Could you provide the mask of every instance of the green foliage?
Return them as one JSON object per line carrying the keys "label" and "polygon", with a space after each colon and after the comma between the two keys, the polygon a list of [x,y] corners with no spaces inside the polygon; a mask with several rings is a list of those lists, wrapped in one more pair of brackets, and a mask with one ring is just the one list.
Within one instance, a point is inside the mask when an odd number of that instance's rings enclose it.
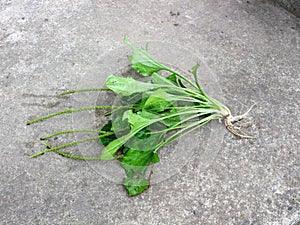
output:
{"label": "green foliage", "polygon": [[126,178],[125,177],[123,185],[127,189],[129,196],[133,196],[141,194],[144,191],[148,189],[150,184],[149,180],[144,178],[140,179],[136,179]]}
{"label": "green foliage", "polygon": [[158,62],[149,54],[147,50],[143,48],[139,49],[134,45],[126,38],[123,41],[131,47],[133,51],[133,55],[127,57],[130,61],[133,68],[139,73],[144,76],[148,76],[155,72],[157,72],[161,70],[170,70],[169,68],[163,65]]}
{"label": "green foliage", "polygon": [[117,94],[122,94],[123,96],[127,96],[131,95],[135,93],[139,93],[151,90],[155,87],[152,84],[148,83],[141,82],[133,79],[134,78],[125,78],[112,75],[110,76],[109,76],[106,82],[106,86],[111,90]]}
{"label": "green foliage", "polygon": [[[126,78],[112,75],[108,77],[106,84],[106,88],[98,89],[88,89],[66,92],[62,94],[75,93],[90,90],[100,90],[105,91],[109,90],[122,96],[120,102],[122,106],[103,106],[89,107],[78,109],[62,111],[28,122],[29,124],[41,121],[58,115],[94,109],[111,109],[111,119],[98,131],[98,139],[103,148],[99,157],[94,158],[74,155],[59,150],[88,140],[86,139],[60,146],[52,147],[46,144],[48,149],[32,156],[33,157],[52,151],[69,158],[87,160],[120,160],[122,166],[126,173],[123,184],[131,197],[139,194],[148,189],[150,185],[150,176],[147,177],[147,172],[151,174],[149,170],[154,164],[159,162],[158,150],[181,137],[215,119],[221,118],[229,112],[228,108],[216,100],[205,94],[200,85],[197,78],[197,70],[200,64],[196,64],[190,71],[194,77],[195,83],[190,80],[186,77],[159,63],[143,48],[140,49],[134,46],[127,38],[123,41],[132,48],[133,54],[128,57],[133,68],[143,76],[150,76],[149,81],[144,82],[136,80],[131,77]],[[69,131],[58,132],[44,137],[45,139],[60,134],[66,134],[72,132],[79,132],[80,130]],[[157,73],[162,70],[164,70],[170,73],[166,78]],[[95,132],[95,130],[81,130],[83,132]],[[175,131],[171,135],[169,131]]]}
{"label": "green foliage", "polygon": [[[104,145],[105,146],[106,146],[111,142],[116,139],[118,138],[116,137],[115,133],[110,134],[112,135],[101,137],[99,138],[100,144]],[[101,131],[108,132],[112,132],[112,120],[108,120],[110,121],[104,126],[103,127],[101,130]]]}
{"label": "green foliage", "polygon": [[122,163],[121,163],[123,167],[124,168],[128,178],[132,178],[142,176],[145,174],[147,168],[152,161],[153,155],[154,154],[152,150],[147,150],[147,151],[131,149],[127,151],[127,152],[122,159]]}

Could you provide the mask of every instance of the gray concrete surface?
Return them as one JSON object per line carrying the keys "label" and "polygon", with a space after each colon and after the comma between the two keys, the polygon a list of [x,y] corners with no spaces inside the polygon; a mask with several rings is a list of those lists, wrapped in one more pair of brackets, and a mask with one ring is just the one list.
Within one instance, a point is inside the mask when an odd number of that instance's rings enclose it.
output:
{"label": "gray concrete surface", "polygon": [[[91,0],[65,1],[5,0],[0,2],[0,69],[1,128],[0,144],[1,148],[0,205],[0,224],[9,224],[290,224],[300,218],[299,87],[299,77],[300,19],[269,1],[251,0],[153,1],[101,1]],[[25,122],[29,119],[74,106],[76,99],[54,97],[60,91],[77,88],[85,74],[95,73],[102,69],[97,66],[105,54],[124,45],[122,41],[125,34],[134,42],[144,42],[154,40],[178,45],[201,57],[218,78],[225,102],[235,114],[244,112],[254,101],[258,104],[251,114],[253,126],[247,130],[260,136],[253,140],[238,140],[226,132],[218,154],[209,167],[203,170],[197,153],[172,177],[152,186],[148,191],[137,197],[129,198],[121,185],[117,185],[95,172],[89,163],[71,160],[50,153],[36,159],[28,159],[29,155],[42,149],[37,137],[61,128],[72,128],[72,120],[68,116],[26,127]],[[172,16],[170,11],[180,14]],[[108,59],[112,64],[114,59]]]}
{"label": "gray concrete surface", "polygon": [[283,7],[285,8],[297,16],[300,17],[300,1],[296,0],[274,0],[278,3]]}

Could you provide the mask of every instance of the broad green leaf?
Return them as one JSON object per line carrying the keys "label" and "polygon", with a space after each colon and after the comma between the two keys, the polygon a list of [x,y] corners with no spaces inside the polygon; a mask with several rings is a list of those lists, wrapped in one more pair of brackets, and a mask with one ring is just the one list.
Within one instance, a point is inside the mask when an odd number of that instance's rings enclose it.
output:
{"label": "broad green leaf", "polygon": [[[140,138],[136,137],[136,135],[127,141],[125,145],[128,147],[135,149],[137,149],[143,151],[153,150],[154,149],[161,143],[162,139],[162,135],[159,133],[148,133],[148,135],[144,135],[143,138]],[[137,133],[137,134],[138,135],[140,132]],[[150,130],[149,132],[151,132]]]}
{"label": "broad green leaf", "polygon": [[129,123],[131,127],[131,132],[111,142],[102,150],[101,154],[100,159],[105,160],[110,160],[114,159],[114,155],[123,145],[124,144],[138,132],[144,128],[150,125],[152,121],[148,119],[146,119],[132,112],[132,110],[127,110],[129,111],[125,111],[123,115],[123,119],[128,119],[128,123]]}
{"label": "broad green leaf", "polygon": [[135,135],[136,138],[141,139],[145,139],[149,137],[150,136],[150,132],[151,132],[149,128],[150,127],[145,127],[145,128],[141,130],[137,133]]}
{"label": "broad green leaf", "polygon": [[151,133],[151,131],[150,126],[143,129],[138,132],[130,139],[125,143],[126,147],[133,149],[137,149],[143,151],[147,151],[155,149],[158,144],[162,141],[162,135],[158,133]]}
{"label": "broad green leaf", "polygon": [[142,48],[140,49],[138,48],[134,45],[126,38],[125,37],[124,42],[127,44],[132,48],[133,52],[132,56],[128,56],[128,58],[131,62],[132,67],[139,73],[144,76],[148,76],[155,72],[157,72],[161,70],[170,70],[169,68],[163,65],[158,62],[148,53],[146,49]]}
{"label": "broad green leaf", "polygon": [[124,111],[126,110],[118,110],[117,112],[113,113],[112,118],[113,116],[112,125],[112,129],[113,131],[118,137],[123,136],[129,133],[130,131],[130,127],[127,119],[123,119]]}
{"label": "broad green leaf", "polygon": [[144,128],[150,125],[151,124],[151,120],[143,117],[136,113],[133,113],[132,110],[127,110],[123,115],[123,119],[128,119],[128,123],[129,123],[131,128],[131,132],[135,134],[135,133]]}
{"label": "broad green leaf", "polygon": [[[138,113],[138,115],[144,118],[146,118],[150,120],[154,120],[157,121],[150,126],[156,126],[157,128],[153,127],[152,130],[156,130],[159,131],[163,130],[167,127],[171,127],[175,124],[180,124],[180,121],[190,117],[191,114],[189,109],[173,107],[171,110],[163,112],[157,113],[156,113],[152,111],[148,111],[145,109]],[[191,107],[195,112],[197,115],[197,111]],[[163,127],[162,128],[163,123],[166,127]],[[161,126],[157,127],[157,125]],[[168,118],[163,118],[166,117]],[[159,119],[162,118],[164,119]]]}
{"label": "broad green leaf", "polygon": [[156,73],[153,73],[152,76],[152,80],[151,80],[154,85],[156,85],[157,89],[159,87],[161,88],[168,93],[169,93],[181,96],[185,96],[187,95],[186,91],[183,90],[178,88],[178,86],[170,80]]}
{"label": "broad green leaf", "polygon": [[122,159],[121,165],[125,170],[127,176],[128,177],[124,179],[124,184],[123,182],[124,187],[128,190],[129,195],[132,196],[137,195],[141,193],[145,190],[149,188],[149,180],[144,178],[146,170],[150,163],[155,163],[159,162],[159,157],[157,153],[153,153],[153,151],[142,151],[130,149],[126,153]]}
{"label": "broad green leaf", "polygon": [[137,93],[127,96],[122,96],[121,101],[122,105],[127,106],[132,105],[132,110],[135,112],[140,111],[143,107],[144,104],[149,96],[151,91],[148,92],[138,93]]}
{"label": "broad green leaf", "polygon": [[133,105],[133,107],[132,107],[134,112],[138,112],[142,110],[144,106],[145,103],[149,97],[151,95],[152,91],[147,91],[149,92],[144,92],[142,96],[142,99],[138,102]]}
{"label": "broad green leaf", "polygon": [[141,101],[142,99],[143,93],[134,93],[134,94],[127,96],[123,96],[121,97],[121,101],[122,105],[132,105],[137,103]]}
{"label": "broad green leaf", "polygon": [[142,177],[145,173],[147,168],[152,161],[153,159],[153,154],[154,156],[153,150],[145,151],[131,149],[126,152],[126,153],[122,159],[121,165],[124,168],[128,178],[138,177]]}
{"label": "broad green leaf", "polygon": [[178,111],[176,108],[171,109],[168,113],[165,113],[161,116],[168,116],[174,114],[174,116],[172,117],[167,118],[162,121],[162,123],[163,123],[168,127],[170,127],[180,122],[181,118],[179,115],[175,115],[179,112]]}
{"label": "broad green leaf", "polygon": [[[155,120],[160,118],[166,115],[167,114],[162,113],[158,113],[150,112],[144,109],[140,112],[137,114],[144,118],[150,119],[151,120]],[[166,129],[167,127],[164,125],[163,120],[162,121],[158,121],[151,124],[150,123],[149,129],[152,131],[162,131]]]}
{"label": "broad green leaf", "polygon": [[[111,142],[117,139],[117,137],[114,132],[113,134],[108,136],[100,137],[100,141],[99,139],[100,144],[104,145],[105,146],[109,145]],[[113,132],[112,120],[109,120],[107,124],[100,130],[102,131]],[[120,147],[120,151],[121,149],[124,154],[127,150],[128,152],[128,148],[124,145]],[[117,130],[119,133],[119,135],[121,131],[121,127],[118,127]],[[131,131],[130,130],[128,127],[127,132]],[[118,121],[114,121],[115,123]],[[127,124],[128,126],[128,123]]]}
{"label": "broad green leaf", "polygon": [[131,78],[125,78],[117,76],[112,75],[110,76],[109,76],[106,82],[106,84],[107,88],[108,88],[117,94],[121,94],[124,96],[129,96],[135,93],[142,93],[151,90],[155,88],[153,84],[144,82],[138,81],[130,77]]}
{"label": "broad green leaf", "polygon": [[161,117],[162,116],[158,113],[150,112],[145,109],[144,109],[137,115],[139,115],[144,118],[152,120],[152,119],[156,119]]}
{"label": "broad green leaf", "polygon": [[153,84],[166,85],[170,85],[168,86],[172,87],[176,86],[172,81],[162,76],[157,73],[153,73],[152,76],[152,80],[151,80]]}
{"label": "broad green leaf", "polygon": [[173,105],[175,104],[175,102],[171,96],[161,89],[157,89],[152,93],[146,101],[143,108],[149,111],[159,112],[164,111],[169,108]]}
{"label": "broad green leaf", "polygon": [[140,194],[144,191],[148,189],[149,187],[149,180],[143,178],[141,179],[135,179],[125,178],[124,180],[124,184],[123,184],[126,189],[127,189],[129,196],[134,196]]}

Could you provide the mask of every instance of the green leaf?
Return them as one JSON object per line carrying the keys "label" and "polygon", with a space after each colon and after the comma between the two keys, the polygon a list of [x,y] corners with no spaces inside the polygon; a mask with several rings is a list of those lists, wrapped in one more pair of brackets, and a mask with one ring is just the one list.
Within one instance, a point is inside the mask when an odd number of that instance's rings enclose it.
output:
{"label": "green leaf", "polygon": [[133,105],[141,101],[143,96],[143,93],[134,93],[134,94],[127,96],[123,96],[121,97],[121,101],[122,105]]}
{"label": "green leaf", "polygon": [[121,101],[122,105],[130,107],[134,111],[132,112],[137,112],[141,110],[143,108],[144,104],[149,96],[151,92],[152,91],[147,91],[149,92],[137,93],[127,96],[123,96],[121,97]]}
{"label": "green leaf", "polygon": [[[151,120],[159,119],[160,118],[169,116],[170,117],[160,120],[161,125],[163,124],[168,127],[170,127],[178,123],[184,118],[188,116],[189,115],[178,115],[179,111],[181,111],[177,109],[179,108],[173,107],[169,111],[160,113],[156,113],[153,111],[148,111],[145,109],[139,113],[140,116],[144,118],[147,118]],[[167,127],[161,127],[156,130],[162,130],[166,128]],[[159,123],[157,123],[152,124],[156,126]],[[172,116],[173,115],[175,116]]]}
{"label": "green leaf", "polygon": [[122,166],[125,170],[128,177],[131,178],[135,176],[139,177],[144,175],[147,168],[152,160],[153,156],[153,150],[144,151],[132,149],[131,149],[126,152],[126,153],[122,159],[122,163],[121,164]]}
{"label": "green leaf", "polygon": [[135,179],[125,178],[124,180],[124,184],[123,184],[126,189],[127,189],[129,196],[134,196],[140,194],[144,191],[148,189],[149,187],[149,182],[148,180],[143,178],[144,179]]}
{"label": "green leaf", "polygon": [[157,153],[154,153],[152,159],[152,163],[156,163],[160,162],[160,159]]}
{"label": "green leaf", "polygon": [[145,139],[149,137],[150,136],[150,132],[151,132],[149,128],[150,127],[145,127],[145,128],[141,130],[137,133],[136,133],[134,137],[137,137],[139,139]]}
{"label": "green leaf", "polygon": [[176,108],[172,108],[168,113],[165,113],[161,116],[168,116],[174,114],[174,116],[172,117],[167,118],[162,121],[162,123],[166,125],[168,127],[170,127],[174,125],[174,124],[178,124],[180,122],[181,118],[179,115],[175,115],[179,112],[178,111]]}
{"label": "green leaf", "polygon": [[[141,150],[142,151],[146,151],[154,149],[160,144],[162,140],[162,135],[159,133],[149,134],[149,135],[145,135],[144,138],[139,138],[135,136],[128,140],[125,145],[128,147],[135,149]],[[140,132],[136,133],[139,134]]]}
{"label": "green leaf", "polygon": [[125,155],[122,159],[122,167],[124,168],[127,175],[127,178],[124,179],[124,186],[128,191],[129,195],[132,196],[137,195],[141,193],[145,190],[149,188],[149,180],[144,178],[146,170],[150,163],[155,163],[159,162],[159,157],[157,153],[153,153],[153,151],[142,151],[131,149],[125,154]]}
{"label": "green leaf", "polygon": [[165,78],[171,81],[176,85],[179,87],[181,87],[186,88],[186,87],[182,82],[180,78],[178,78],[178,76],[174,73]]}
{"label": "green leaf", "polygon": [[142,93],[151,90],[155,88],[153,84],[149,83],[141,82],[134,79],[130,77],[131,78],[125,78],[117,76],[112,75],[110,76],[109,76],[106,82],[106,84],[107,88],[108,88],[117,94],[121,94],[124,96],[129,96],[135,93]]}
{"label": "green leaf", "polygon": [[170,80],[156,73],[153,73],[152,76],[152,80],[151,80],[154,85],[158,88],[159,87],[161,88],[168,93],[169,93],[181,96],[185,96],[188,94],[183,90],[178,88],[178,86]]}
{"label": "green leaf", "polygon": [[137,115],[139,115],[144,118],[152,120],[152,119],[156,119],[161,117],[162,116],[158,113],[152,112],[150,112],[145,109],[144,109]]}
{"label": "green leaf", "polygon": [[119,110],[114,113],[113,112],[112,118],[113,116],[112,125],[112,130],[118,137],[123,136],[129,133],[130,131],[130,127],[128,123],[128,120],[123,118],[125,110]]}
{"label": "green leaf", "polygon": [[202,89],[198,81],[197,72],[197,71],[200,66],[198,63],[196,65],[192,67],[191,73],[193,74],[195,81],[196,84],[200,93],[204,95],[205,95],[205,94]]}
{"label": "green leaf", "polygon": [[169,68],[163,65],[158,62],[148,53],[146,49],[142,48],[140,49],[138,48],[134,45],[126,38],[125,37],[124,42],[127,44],[132,48],[133,52],[132,56],[128,56],[128,58],[131,62],[132,67],[139,73],[144,76],[148,76],[155,72],[157,72],[161,70],[170,70]]}
{"label": "green leaf", "polygon": [[[118,138],[114,135],[116,134],[111,134],[113,135],[105,136],[100,136],[100,140],[99,138],[100,144],[104,144],[102,145],[106,146],[111,142],[116,139]],[[112,120],[109,120],[105,126],[102,126],[104,127],[100,130],[102,131],[111,132],[112,130]]]}
{"label": "green leaf", "polygon": [[157,73],[153,73],[152,76],[152,80],[151,80],[153,84],[163,85],[167,85],[171,87],[169,88],[176,86],[172,81],[162,76]]}
{"label": "green leaf", "polygon": [[144,92],[142,96],[142,99],[138,102],[135,103],[132,108],[133,108],[133,112],[138,112],[142,110],[144,106],[145,103],[151,94],[152,91],[147,91],[149,92]]}
{"label": "green leaf", "polygon": [[100,158],[102,160],[111,160],[115,159],[114,154],[122,147],[124,143],[122,142],[122,138],[118,138],[120,139],[116,139],[111,142],[102,150]]}
{"label": "green leaf", "polygon": [[126,142],[126,147],[128,147],[132,149],[137,149],[141,151],[147,151],[155,149],[158,144],[162,141],[162,135],[159,133],[151,133],[150,127],[153,127],[151,126],[150,126],[143,129],[138,132],[130,139]]}
{"label": "green leaf", "polygon": [[132,134],[133,133],[135,133],[144,128],[150,125],[151,124],[151,120],[143,117],[136,113],[133,113],[132,110],[127,110],[123,115],[123,119],[128,119],[128,123],[130,124]]}
{"label": "green leaf", "polygon": [[[117,119],[115,118],[113,123],[112,120],[109,120],[105,126],[101,129],[101,131],[112,132],[114,132],[113,134],[108,136],[100,136],[99,143],[105,146],[109,145],[111,142],[117,139],[116,133],[120,135],[121,133],[125,133],[124,134],[130,132],[129,125],[128,127],[128,122],[126,123],[127,127],[126,126],[124,130],[124,125],[119,126],[123,123],[124,123],[124,121],[120,121],[118,120],[122,118],[122,115],[118,115],[120,116],[117,116]],[[124,146],[121,146],[120,149],[124,154],[128,149],[128,148]],[[113,159],[108,155],[108,157],[105,156],[108,152],[104,153],[103,152],[102,158],[106,158],[108,159],[106,160]],[[119,125],[118,127],[116,124],[119,124]],[[108,153],[110,154],[113,154],[112,153]],[[112,149],[110,150],[113,151]],[[117,131],[115,132],[113,131]],[[115,129],[114,128],[115,126]],[[125,132],[124,131],[125,129]]]}
{"label": "green leaf", "polygon": [[171,81],[176,85],[178,86],[178,80],[177,82],[178,76],[177,78],[176,73],[175,75],[174,73],[170,75],[165,78]]}
{"label": "green leaf", "polygon": [[126,110],[123,115],[123,119],[128,119],[128,122],[131,128],[130,132],[127,134],[111,142],[102,150],[101,154],[100,159],[105,160],[110,160],[114,159],[114,155],[123,145],[124,144],[138,132],[152,123],[152,121],[148,119],[142,117],[137,114],[132,112],[132,110]]}
{"label": "green leaf", "polygon": [[144,109],[151,111],[159,112],[164,111],[169,108],[173,105],[175,104],[175,102],[171,96],[161,89],[157,89],[152,93],[146,101],[144,105]]}

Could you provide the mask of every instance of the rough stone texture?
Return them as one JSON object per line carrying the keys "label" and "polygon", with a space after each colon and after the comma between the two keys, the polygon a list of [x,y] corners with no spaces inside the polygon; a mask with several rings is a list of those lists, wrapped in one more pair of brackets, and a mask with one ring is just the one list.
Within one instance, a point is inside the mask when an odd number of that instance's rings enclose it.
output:
{"label": "rough stone texture", "polygon": [[[1,148],[0,205],[0,224],[290,224],[300,218],[300,172],[299,77],[300,19],[269,1],[251,0],[237,0],[139,1],[80,0],[74,1],[7,0],[0,3],[0,72],[1,125],[0,144]],[[196,156],[169,179],[154,185],[146,193],[130,199],[122,187],[100,176],[86,162],[70,160],[51,153],[36,159],[26,157],[41,149],[38,138],[42,135],[54,131],[59,127],[65,129],[73,128],[70,117],[64,116],[51,121],[30,126],[24,125],[27,120],[59,110],[72,107],[76,99],[54,97],[63,90],[76,88],[85,74],[99,70],[97,63],[106,53],[121,46],[125,34],[134,42],[152,40],[158,40],[180,46],[201,57],[218,77],[225,101],[235,114],[242,113],[255,101],[258,106],[252,111],[253,132],[260,136],[253,140],[238,140],[226,132],[220,151],[214,161],[206,170],[202,170]],[[171,16],[170,11],[180,14]]]}
{"label": "rough stone texture", "polygon": [[300,1],[296,0],[274,0],[277,2],[282,6],[297,16],[300,17]]}

